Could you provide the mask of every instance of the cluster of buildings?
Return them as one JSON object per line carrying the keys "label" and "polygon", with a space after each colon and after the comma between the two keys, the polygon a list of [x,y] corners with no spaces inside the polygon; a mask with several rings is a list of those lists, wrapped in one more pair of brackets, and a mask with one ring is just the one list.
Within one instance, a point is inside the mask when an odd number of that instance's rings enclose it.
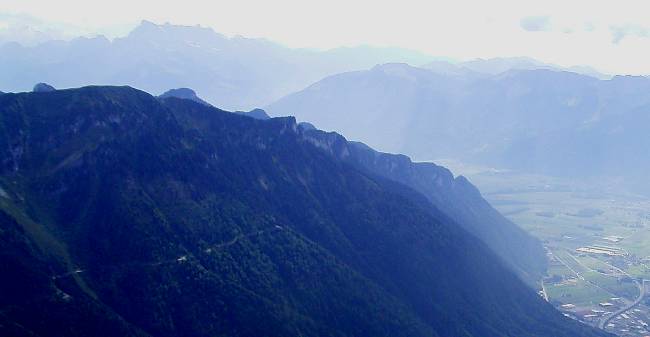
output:
{"label": "cluster of buildings", "polygon": [[613,256],[627,256],[627,252],[619,248],[599,245],[593,245],[577,248],[576,251],[580,253]]}
{"label": "cluster of buildings", "polygon": [[624,337],[644,337],[650,335],[650,327],[647,321],[647,317],[643,310],[637,308],[618,316],[607,325],[607,331],[614,332],[619,336]]}

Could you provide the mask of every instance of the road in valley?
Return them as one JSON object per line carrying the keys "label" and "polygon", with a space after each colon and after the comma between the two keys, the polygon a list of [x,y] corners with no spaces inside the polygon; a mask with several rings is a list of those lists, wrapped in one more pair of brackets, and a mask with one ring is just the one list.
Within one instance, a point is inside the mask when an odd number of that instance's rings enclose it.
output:
{"label": "road in valley", "polygon": [[611,267],[617,270],[628,277],[634,281],[639,289],[639,294],[637,298],[630,304],[608,315],[604,316],[601,320],[598,326],[600,329],[604,330],[606,326],[611,320],[620,315],[630,310],[636,306],[642,301],[645,296],[645,279],[641,280],[640,282],[621,269],[614,266],[607,264]]}

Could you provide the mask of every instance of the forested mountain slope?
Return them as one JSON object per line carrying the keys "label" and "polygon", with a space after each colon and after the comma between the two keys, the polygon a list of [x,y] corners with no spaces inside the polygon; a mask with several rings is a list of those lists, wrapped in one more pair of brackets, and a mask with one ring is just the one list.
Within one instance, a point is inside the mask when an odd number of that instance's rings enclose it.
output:
{"label": "forested mountain slope", "polygon": [[0,289],[0,335],[51,336],[450,336],[598,336],[606,335],[562,316],[523,283],[485,245],[436,208],[424,196],[399,183],[369,174],[315,146],[291,118],[259,120],[226,112],[189,100],[174,98],[160,99],[127,87],[90,87],[42,93],[7,94],[0,96],[0,266],[3,279]]}

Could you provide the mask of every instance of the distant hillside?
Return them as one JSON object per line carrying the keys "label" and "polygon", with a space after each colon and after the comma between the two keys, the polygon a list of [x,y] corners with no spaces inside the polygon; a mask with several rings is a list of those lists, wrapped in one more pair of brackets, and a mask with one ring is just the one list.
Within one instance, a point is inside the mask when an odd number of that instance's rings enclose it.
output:
{"label": "distant hillside", "polygon": [[43,93],[7,94],[0,96],[0,270],[5,277],[0,292],[0,336],[471,336],[589,337],[608,335],[564,317],[516,277],[482,242],[472,236],[413,189],[362,169],[331,154],[333,149],[317,145],[291,118],[259,120],[221,111],[186,99],[160,98],[126,87],[89,87]]}
{"label": "distant hillside", "polygon": [[645,135],[644,126],[650,117],[650,78],[616,76],[610,80],[602,80],[569,72],[546,70],[513,70],[496,75],[474,77],[452,73],[438,73],[401,64],[386,64],[367,71],[350,72],[329,77],[300,92],[290,95],[267,107],[271,115],[295,115],[300,121],[308,121],[325,130],[337,131],[383,151],[407,154],[421,160],[449,158],[469,163],[570,177],[616,176],[639,182],[650,165],[650,139]]}

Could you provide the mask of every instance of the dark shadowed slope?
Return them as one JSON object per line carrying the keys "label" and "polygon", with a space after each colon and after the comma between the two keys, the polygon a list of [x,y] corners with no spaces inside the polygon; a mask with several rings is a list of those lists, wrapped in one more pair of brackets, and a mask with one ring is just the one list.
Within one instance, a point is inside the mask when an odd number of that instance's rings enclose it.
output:
{"label": "dark shadowed slope", "polygon": [[0,289],[0,327],[2,335],[78,336],[99,335],[211,336],[596,336],[604,335],[563,317],[517,278],[484,245],[435,208],[423,196],[405,186],[362,171],[313,145],[292,118],[261,120],[239,116],[183,99],[159,99],[128,87],[89,87],[45,93],[8,94],[0,96],[0,203],[1,215],[0,251],[3,285]]}
{"label": "dark shadowed slope", "polygon": [[546,271],[546,257],[541,242],[504,217],[484,200],[477,188],[465,178],[461,176],[455,178],[449,170],[431,163],[414,163],[406,156],[378,152],[362,143],[348,141],[337,133],[329,133],[309,128],[304,133],[313,140],[315,145],[328,149],[337,157],[371,172],[406,185],[426,196],[433,205],[448,215],[466,230],[479,238],[501,257],[518,274],[527,282],[537,288],[537,282]]}

